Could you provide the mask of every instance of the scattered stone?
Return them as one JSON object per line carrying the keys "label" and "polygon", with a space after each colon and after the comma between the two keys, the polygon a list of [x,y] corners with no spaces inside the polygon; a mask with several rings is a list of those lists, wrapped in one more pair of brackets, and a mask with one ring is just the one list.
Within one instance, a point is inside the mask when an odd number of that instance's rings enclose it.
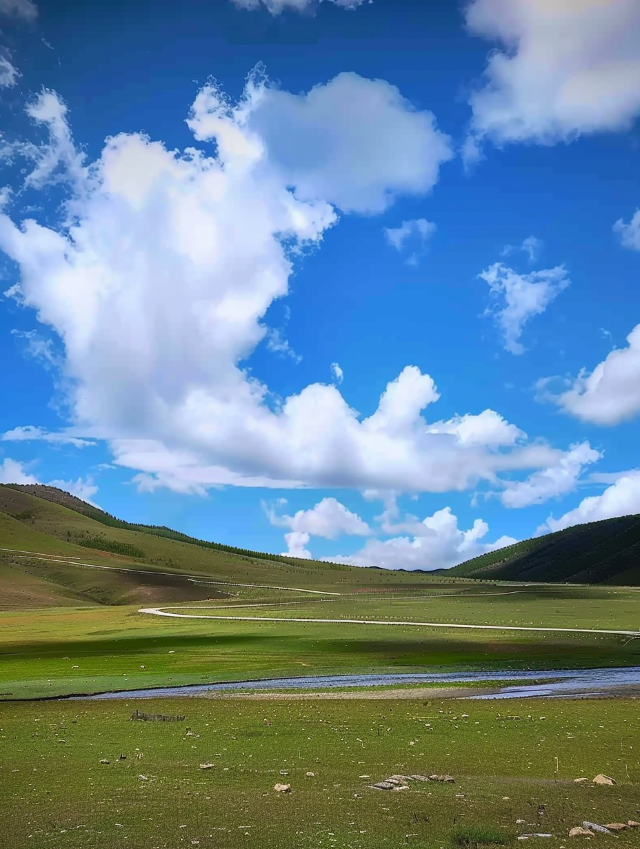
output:
{"label": "scattered stone", "polygon": [[636,828],[640,827],[640,822],[629,820],[626,824],[631,828]]}
{"label": "scattered stone", "polygon": [[63,739],[59,739],[58,742],[62,744],[65,744],[66,742],[67,741]]}
{"label": "scattered stone", "polygon": [[610,823],[603,826],[610,831],[614,832],[618,832],[623,831],[628,829],[628,825],[624,823]]}
{"label": "scattered stone", "polygon": [[360,775],[359,778],[365,780],[370,778],[372,776],[368,775]]}
{"label": "scattered stone", "polygon": [[607,828],[598,824],[587,821],[583,821],[583,827],[590,830],[595,832],[607,834],[611,834],[611,831]]}
{"label": "scattered stone", "polygon": [[410,781],[411,780],[425,782],[429,782],[429,778],[425,776],[417,774],[409,776]]}
{"label": "scattered stone", "polygon": [[108,759],[104,758],[99,761],[100,764],[109,764],[110,762]]}
{"label": "scattered stone", "polygon": [[518,836],[517,840],[525,840],[531,838],[551,838],[554,836],[549,833],[532,833],[530,834],[525,834]]}
{"label": "scattered stone", "polygon": [[372,789],[387,790],[394,790],[397,784],[387,781],[382,781],[372,785]]}
{"label": "scattered stone", "polygon": [[285,770],[280,770],[280,773],[278,773],[282,776],[287,776],[289,775],[289,771]]}
{"label": "scattered stone", "polygon": [[204,763],[206,764],[201,764],[199,765],[201,770],[209,770],[215,767],[215,764],[211,763]]}
{"label": "scattered stone", "polygon": [[569,832],[569,837],[584,836],[590,837],[595,836],[594,832],[586,828],[579,826],[572,828]]}
{"label": "scattered stone", "polygon": [[306,777],[313,778],[311,777],[315,777],[315,773],[310,771],[306,773]]}
{"label": "scattered stone", "polygon": [[517,825],[525,824],[526,821],[523,819],[517,819],[516,822]]}
{"label": "scattered stone", "polygon": [[273,786],[275,791],[281,793],[287,793],[291,792],[291,784],[285,784],[277,783]]}
{"label": "scattered stone", "polygon": [[574,783],[584,783],[588,781],[588,778],[584,777],[582,777],[574,779]]}
{"label": "scattered stone", "polygon": [[140,775],[138,776],[139,780],[147,781],[148,779],[149,778],[145,775]]}
{"label": "scattered stone", "polygon": [[592,783],[598,785],[611,786],[616,784],[616,781],[612,778],[603,774],[597,774],[592,781]]}
{"label": "scattered stone", "polygon": [[394,774],[388,779],[386,780],[393,781],[402,783],[406,783],[408,780],[407,776]]}

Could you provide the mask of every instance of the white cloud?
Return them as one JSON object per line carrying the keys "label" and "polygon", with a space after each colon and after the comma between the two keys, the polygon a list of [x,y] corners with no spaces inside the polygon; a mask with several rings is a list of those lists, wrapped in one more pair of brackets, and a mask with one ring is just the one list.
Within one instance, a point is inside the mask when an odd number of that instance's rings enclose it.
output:
{"label": "white cloud", "polygon": [[29,0],[0,0],[0,14],[21,18],[27,21],[32,21],[37,17],[38,11],[36,4]]}
{"label": "white cloud", "polygon": [[19,71],[11,62],[7,56],[0,56],[0,88],[11,88],[15,86],[20,76]]}
{"label": "white cloud", "polygon": [[49,432],[41,428],[33,426],[20,426],[6,432],[0,436],[1,441],[42,441],[54,444],[69,444],[79,448],[95,445],[94,441],[74,436],[65,432],[59,433],[55,433]]}
{"label": "white cloud", "polygon": [[518,250],[527,254],[530,262],[534,262],[538,257],[543,247],[543,242],[534,236],[529,236],[524,240],[520,246],[507,245],[502,252],[503,257],[509,255]]}
{"label": "white cloud", "polygon": [[640,113],[640,2],[634,0],[475,0],[466,6],[466,21],[469,32],[500,44],[489,56],[482,86],[472,93],[470,100],[473,116],[467,153],[473,156],[481,139],[487,137],[499,144],[528,141],[546,144],[568,142],[582,134],[627,129]]}
{"label": "white cloud", "polygon": [[620,235],[622,245],[626,248],[633,250],[640,251],[640,209],[637,209],[628,224],[621,219],[615,222],[613,230]]}
{"label": "white cloud", "polygon": [[285,556],[289,556],[304,559],[312,559],[311,553],[306,547],[310,540],[310,534],[299,532],[292,532],[285,535],[285,539],[288,551],[281,553]]}
{"label": "white cloud", "polygon": [[[162,485],[180,492],[205,493],[208,487],[226,485],[282,488],[312,486],[418,492],[463,490],[482,480],[494,481],[500,472],[548,467],[558,455],[549,445],[467,437],[497,424],[492,410],[439,424],[431,432],[423,413],[439,396],[432,377],[409,365],[387,386],[374,413],[365,418],[349,407],[336,386],[312,384],[282,401],[251,375],[247,362],[268,331],[262,320],[273,301],[286,296],[294,263],[308,245],[317,245],[338,217],[333,203],[367,213],[386,205],[397,191],[423,192],[431,187],[448,144],[437,134],[431,113],[417,112],[389,84],[345,74],[304,96],[272,90],[264,79],[252,77],[242,100],[233,107],[212,84],[197,95],[188,123],[205,150],[173,151],[139,133],[110,136],[98,161],[88,167],[74,150],[63,106],[47,91],[31,108],[31,115],[47,115],[53,142],[37,155],[35,185],[47,175],[68,174],[72,194],[67,225],[54,229],[30,218],[19,225],[0,213],[0,247],[18,264],[21,276],[17,301],[36,311],[39,322],[56,332],[64,349],[63,376],[75,434],[109,441],[117,464],[135,470],[137,486],[150,491]],[[502,421],[497,427],[513,435],[518,429]]]}
{"label": "white cloud", "polygon": [[[305,11],[310,11],[325,0],[231,0],[235,5],[241,8],[249,10],[255,10],[261,8],[261,4],[269,10],[272,14],[277,15],[286,9],[292,9],[300,12]],[[347,9],[354,9],[366,2],[372,2],[372,0],[327,0],[339,7]]]}
{"label": "white cloud", "polygon": [[275,526],[288,528],[297,533],[302,533],[329,539],[335,539],[342,534],[364,536],[371,534],[371,528],[356,514],[350,511],[341,503],[332,497],[325,498],[309,510],[301,510],[292,515],[280,515],[270,506],[263,504],[271,524]]}
{"label": "white cloud", "polygon": [[425,246],[437,228],[435,224],[423,218],[401,222],[401,226],[397,228],[384,228],[384,233],[388,243],[399,252],[403,252],[408,243],[412,243],[416,245],[416,250],[413,251],[408,261],[412,264],[417,264],[419,254],[424,251]]}
{"label": "white cloud", "polygon": [[39,483],[36,477],[27,473],[23,464],[10,458],[6,458],[0,464],[0,483],[5,484],[11,483],[22,484],[34,484]]}
{"label": "white cloud", "polygon": [[563,266],[525,274],[519,274],[502,263],[495,263],[478,276],[489,284],[492,296],[504,305],[491,311],[504,338],[504,348],[514,355],[520,355],[526,350],[520,341],[524,326],[533,316],[542,314],[553,300],[566,288],[570,285],[566,270]]}
{"label": "white cloud", "polygon": [[293,350],[288,340],[283,337],[281,329],[269,329],[267,332],[267,349],[272,352],[291,358],[297,364],[302,361],[302,357]]}
{"label": "white cloud", "polygon": [[[627,337],[628,347],[612,350],[604,360],[596,366],[590,374],[585,369],[572,381],[569,389],[557,396],[547,392],[542,396],[546,400],[550,400],[559,405],[563,411],[585,421],[600,425],[616,425],[640,414],[640,325],[637,325]],[[542,381],[540,385],[544,386],[548,381]]]}
{"label": "white cloud", "polygon": [[508,508],[522,508],[537,504],[541,504],[552,498],[558,497],[574,491],[578,484],[578,480],[585,467],[601,459],[602,453],[591,448],[587,441],[573,446],[552,466],[534,473],[525,480],[507,482],[504,489],[499,496],[503,505]]}
{"label": "white cloud", "polygon": [[513,445],[518,441],[526,439],[526,434],[514,425],[510,424],[501,416],[493,410],[486,410],[477,416],[472,415],[456,416],[450,420],[438,422],[428,426],[428,432],[433,433],[446,433],[455,435],[462,445],[492,446],[496,447]]}
{"label": "white cloud", "polygon": [[396,526],[408,532],[411,536],[396,537],[385,541],[370,539],[361,550],[353,555],[331,558],[336,562],[360,566],[377,566],[388,569],[427,570],[450,567],[479,555],[515,543],[515,539],[503,536],[494,543],[481,543],[489,530],[488,525],[479,518],[468,531],[459,530],[457,518],[447,506],[420,522],[416,520]]}
{"label": "white cloud", "polygon": [[47,485],[63,490],[88,503],[94,506],[98,506],[92,500],[93,496],[98,492],[98,487],[94,484],[92,479],[89,477],[85,479],[79,478],[74,481],[60,480],[52,480]]}
{"label": "white cloud", "polygon": [[335,383],[338,385],[342,384],[344,378],[344,374],[343,370],[338,363],[331,363],[331,370]]}
{"label": "white cloud", "polygon": [[627,473],[620,477],[600,495],[587,497],[581,501],[578,507],[557,519],[550,516],[543,525],[539,528],[539,532],[557,531],[574,525],[627,515],[640,513],[640,471],[636,470]]}

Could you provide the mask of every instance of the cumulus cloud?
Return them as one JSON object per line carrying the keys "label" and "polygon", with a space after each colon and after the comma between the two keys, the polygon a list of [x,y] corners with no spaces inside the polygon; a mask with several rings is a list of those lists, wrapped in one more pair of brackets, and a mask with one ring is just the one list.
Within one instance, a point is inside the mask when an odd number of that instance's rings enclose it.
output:
{"label": "cumulus cloud", "polygon": [[627,129],[640,113],[640,3],[635,0],[477,0],[472,0],[465,9],[467,31],[496,43],[498,47],[490,53],[482,84],[471,94],[472,124],[468,155],[477,154],[477,145],[485,136],[498,144],[530,141],[545,144],[568,142],[583,134]]}
{"label": "cumulus cloud", "polygon": [[409,264],[418,264],[419,254],[423,252],[427,243],[436,229],[436,225],[423,218],[404,221],[398,228],[383,228],[387,243],[401,253],[410,245],[415,246],[408,259]]}
{"label": "cumulus cloud", "polygon": [[494,316],[496,323],[503,335],[505,349],[516,356],[522,354],[526,349],[520,341],[525,324],[534,316],[542,314],[553,300],[570,285],[566,270],[563,266],[524,274],[519,274],[502,263],[495,263],[479,275],[489,286],[491,294],[497,305],[487,311]]}
{"label": "cumulus cloud", "polygon": [[30,0],[0,0],[0,15],[10,16],[22,19],[26,21],[32,21],[38,16],[38,9],[35,3]]}
{"label": "cumulus cloud", "polygon": [[34,484],[39,483],[38,479],[26,471],[24,464],[11,458],[6,458],[0,464],[0,483],[5,484],[11,483],[22,484]]}
{"label": "cumulus cloud", "polygon": [[[313,384],[282,400],[252,376],[247,361],[269,331],[263,320],[272,302],[286,296],[295,261],[337,221],[337,207],[369,214],[386,206],[397,192],[424,192],[430,189],[450,148],[430,113],[417,111],[389,84],[344,74],[304,95],[276,91],[262,75],[251,77],[241,101],[232,105],[215,85],[207,84],[196,96],[188,123],[201,147],[176,151],[139,133],[110,136],[97,162],[88,165],[74,147],[64,106],[48,91],[30,105],[30,116],[50,129],[51,142],[38,152],[29,182],[34,185],[66,175],[70,191],[65,224],[55,228],[30,218],[18,224],[0,213],[0,247],[18,266],[21,280],[12,291],[20,304],[36,311],[39,322],[56,333],[64,351],[62,374],[75,434],[109,441],[115,463],[135,471],[138,487],[150,491],[162,486],[181,492],[205,493],[208,487],[228,485],[285,488],[313,486],[412,492],[462,490],[482,480],[494,481],[500,472],[546,468],[559,453],[547,445],[467,436],[497,422],[491,410],[430,428],[423,412],[440,398],[432,377],[409,365],[387,386],[374,413],[365,418],[349,407],[335,385]],[[514,435],[518,428],[499,422],[496,427]]]}
{"label": "cumulus cloud", "polygon": [[587,466],[598,461],[602,457],[602,453],[592,448],[587,441],[573,446],[554,465],[536,472],[523,481],[508,481],[499,496],[503,506],[510,508],[521,508],[543,503],[550,499],[565,495],[575,490],[581,475]]}
{"label": "cumulus cloud", "polygon": [[95,441],[85,439],[63,432],[50,432],[38,427],[32,426],[21,426],[5,432],[1,435],[0,440],[5,441],[21,442],[30,441],[41,441],[59,445],[68,444],[78,448],[96,445]]}
{"label": "cumulus cloud", "polygon": [[396,526],[412,535],[397,537],[384,541],[377,539],[369,540],[362,549],[353,555],[331,558],[336,562],[359,566],[376,566],[389,569],[426,570],[448,568],[484,553],[515,543],[515,539],[504,536],[493,543],[481,543],[489,531],[488,525],[478,518],[469,530],[463,531],[458,526],[458,520],[448,506],[421,521],[413,520]]}
{"label": "cumulus cloud", "polygon": [[615,425],[633,418],[640,413],[640,325],[637,325],[627,337],[628,347],[613,350],[590,373],[583,369],[578,376],[570,382],[570,388],[559,394],[554,394],[545,388],[550,384],[548,379],[540,382],[543,400],[549,400],[557,404],[563,411],[584,421],[600,425]]}
{"label": "cumulus cloud", "polygon": [[302,559],[312,559],[312,554],[306,547],[310,541],[310,535],[302,532],[291,532],[285,535],[285,539],[287,546],[287,551],[282,553],[283,555]]}
{"label": "cumulus cloud", "polygon": [[566,513],[557,520],[550,516],[538,530],[541,532],[556,531],[575,525],[627,515],[640,513],[640,470],[635,470],[622,475],[600,495],[587,497],[581,501],[577,508]]}
{"label": "cumulus cloud", "polygon": [[[288,9],[299,11],[312,11],[322,2],[326,0],[231,0],[239,8],[250,10],[254,10],[258,9],[262,6],[266,7],[273,15],[277,15]],[[366,2],[372,2],[372,0],[327,0],[339,7],[352,10]]]}
{"label": "cumulus cloud", "polygon": [[0,88],[11,88],[15,86],[20,76],[20,73],[7,56],[0,56]]}
{"label": "cumulus cloud", "polygon": [[322,499],[313,509],[297,511],[294,515],[279,515],[274,508],[265,504],[264,508],[272,525],[291,529],[292,531],[329,539],[335,539],[342,534],[351,535],[366,536],[371,533],[370,527],[356,514],[350,511],[341,503],[332,497]]}
{"label": "cumulus cloud", "polygon": [[625,223],[621,218],[614,225],[614,231],[620,235],[621,242],[624,247],[633,250],[640,251],[640,208],[635,212],[629,223]]}

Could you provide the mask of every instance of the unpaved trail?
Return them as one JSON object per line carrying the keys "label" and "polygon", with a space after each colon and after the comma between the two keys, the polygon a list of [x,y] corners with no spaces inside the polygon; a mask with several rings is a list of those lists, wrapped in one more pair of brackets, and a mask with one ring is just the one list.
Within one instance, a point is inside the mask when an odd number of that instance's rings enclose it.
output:
{"label": "unpaved trail", "polygon": [[370,626],[423,627],[445,629],[481,630],[505,632],[509,631],[551,633],[578,633],[602,635],[613,635],[635,637],[640,637],[640,631],[619,630],[521,626],[513,626],[445,623],[392,620],[344,619],[294,618],[243,616],[229,616],[176,613],[169,612],[167,607],[161,608],[141,608],[138,612],[144,614],[177,618],[192,619],[205,619],[227,621],[235,621],[326,624],[345,624]]}

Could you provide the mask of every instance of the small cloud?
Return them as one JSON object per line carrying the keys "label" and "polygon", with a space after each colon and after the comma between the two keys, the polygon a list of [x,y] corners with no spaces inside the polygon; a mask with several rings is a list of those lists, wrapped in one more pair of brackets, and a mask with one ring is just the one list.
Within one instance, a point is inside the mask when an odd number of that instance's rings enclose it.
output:
{"label": "small cloud", "polygon": [[11,483],[20,484],[35,484],[39,483],[38,479],[26,471],[26,465],[11,458],[6,458],[0,465],[0,483],[5,484]]}
{"label": "small cloud", "polygon": [[390,246],[396,249],[399,253],[403,252],[409,242],[417,246],[417,250],[413,251],[406,262],[411,265],[418,265],[419,255],[424,252],[427,243],[437,228],[435,224],[422,218],[413,220],[405,221],[397,228],[382,228],[387,241]]}
{"label": "small cloud", "polygon": [[6,432],[0,437],[2,441],[22,442],[33,441],[41,441],[53,444],[67,444],[72,445],[77,448],[80,448],[97,445],[94,441],[89,440],[66,433],[52,433],[38,427],[32,426],[20,426]]}
{"label": "small cloud", "polygon": [[628,224],[621,219],[616,222],[613,227],[614,232],[619,234],[623,247],[632,250],[640,251],[640,209],[637,209],[632,218]]}
{"label": "small cloud", "polygon": [[543,246],[543,242],[534,236],[527,237],[520,246],[507,245],[500,254],[503,256],[507,256],[517,251],[521,251],[527,254],[529,261],[533,262],[538,258]]}
{"label": "small cloud", "polygon": [[331,364],[331,371],[333,375],[334,381],[339,385],[343,383],[344,377],[344,373],[342,369],[339,364],[335,362]]}
{"label": "small cloud", "polygon": [[287,340],[283,337],[281,329],[269,329],[267,336],[267,349],[272,352],[292,359],[297,364],[302,361],[302,356],[298,355],[292,348]]}
{"label": "small cloud", "polygon": [[0,56],[0,88],[11,88],[15,86],[18,80],[21,75],[15,66],[11,62],[7,56]]}
{"label": "small cloud", "polygon": [[0,14],[22,19],[26,21],[32,21],[38,16],[38,9],[35,3],[30,0],[0,0]]}

